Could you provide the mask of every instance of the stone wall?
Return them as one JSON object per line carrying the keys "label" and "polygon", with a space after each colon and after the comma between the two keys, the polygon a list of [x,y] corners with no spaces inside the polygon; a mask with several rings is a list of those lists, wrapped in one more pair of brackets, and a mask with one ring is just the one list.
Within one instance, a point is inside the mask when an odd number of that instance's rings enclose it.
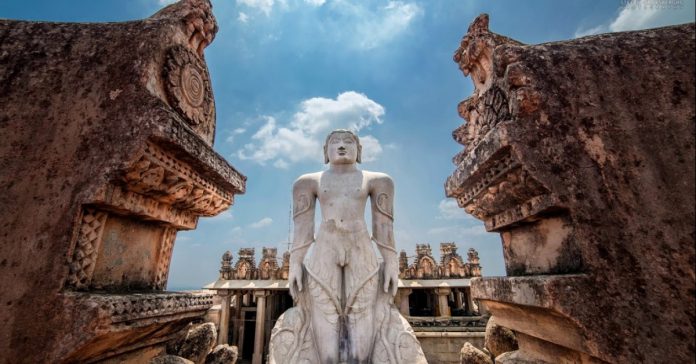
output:
{"label": "stone wall", "polygon": [[694,108],[695,24],[587,37],[530,46],[488,31],[488,15],[481,15],[472,24],[453,57],[464,74],[471,77],[475,88],[473,95],[459,105],[460,115],[468,121],[452,134],[466,148],[453,159],[457,167],[445,185],[447,196],[456,197],[461,208],[485,222],[487,230],[501,233],[508,277],[477,278],[472,281],[473,296],[483,301],[499,323],[518,332],[520,356],[536,362],[689,362],[694,360],[695,285],[694,210],[695,199],[694,142],[696,113]]}
{"label": "stone wall", "polygon": [[55,23],[0,20],[0,191],[0,224],[3,228],[0,246],[0,303],[0,354],[1,362],[47,363],[103,360],[136,350],[146,351],[162,343],[191,320],[200,320],[212,303],[212,296],[164,292],[176,231],[195,228],[199,216],[213,216],[232,206],[234,195],[244,192],[246,179],[213,150],[215,115],[213,96],[203,50],[213,39],[217,28],[208,0],[187,0],[166,8],[146,20],[117,23]]}
{"label": "stone wall", "polygon": [[418,340],[429,363],[448,364],[460,364],[460,352],[465,343],[468,342],[480,349],[484,349],[484,344],[485,332],[480,332],[415,332]]}

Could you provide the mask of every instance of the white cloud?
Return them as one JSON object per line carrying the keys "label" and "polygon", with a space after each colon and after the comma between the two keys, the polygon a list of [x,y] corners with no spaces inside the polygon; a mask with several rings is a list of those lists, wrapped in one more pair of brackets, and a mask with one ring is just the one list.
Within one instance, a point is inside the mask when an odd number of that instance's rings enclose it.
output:
{"label": "white cloud", "polygon": [[232,212],[229,210],[227,210],[213,217],[207,218],[206,221],[211,222],[215,222],[230,221],[234,219]]}
{"label": "white cloud", "polygon": [[228,143],[233,143],[235,139],[236,136],[242,134],[246,132],[246,129],[244,128],[236,128],[229,134],[225,140]]}
{"label": "white cloud", "polygon": [[355,43],[359,48],[367,50],[376,48],[394,39],[406,31],[412,22],[424,10],[414,3],[407,3],[399,1],[389,1],[387,5],[376,10],[372,11],[365,7],[358,7],[354,8],[356,15],[355,19],[357,28],[354,34]]}
{"label": "white cloud", "polygon": [[273,220],[269,217],[265,217],[260,220],[250,225],[251,228],[260,228],[268,226],[272,224]]}
{"label": "white cloud", "polygon": [[237,0],[237,3],[244,5],[250,8],[258,9],[266,15],[268,16],[273,8],[275,1],[273,0]]}
{"label": "white cloud", "polygon": [[690,22],[694,22],[694,1],[690,0],[669,2],[668,1],[646,0],[633,0],[628,2],[621,8],[616,17],[607,23],[588,28],[579,28],[575,33],[575,37],[579,37],[607,32],[614,32],[646,29]]}
{"label": "white cloud", "polygon": [[249,18],[249,17],[246,13],[242,12],[239,12],[238,17],[237,19],[242,23],[247,23]]}
{"label": "white cloud", "polygon": [[178,1],[179,0],[158,0],[158,4],[162,6],[163,6],[167,5],[172,4]]}
{"label": "white cloud", "polygon": [[473,219],[471,216],[465,213],[464,209],[460,208],[457,203],[455,199],[444,199],[440,201],[438,206],[439,214],[438,218],[447,220],[466,219]]}
{"label": "white cloud", "polygon": [[311,5],[314,6],[320,6],[324,4],[325,2],[325,0],[305,0],[306,3]]}
{"label": "white cloud", "polygon": [[[308,99],[300,103],[299,109],[287,124],[281,126],[274,117],[264,115],[265,122],[263,126],[256,131],[252,137],[252,142],[245,145],[236,155],[241,159],[254,161],[262,165],[271,162],[277,168],[288,168],[290,164],[302,161],[323,161],[322,146],[326,135],[332,130],[340,128],[346,128],[358,132],[373,125],[383,123],[382,117],[385,113],[385,108],[363,94],[352,91],[348,91],[340,94],[334,99],[319,97]],[[378,140],[370,135],[359,136],[363,147],[363,162],[373,161],[382,153],[383,149]]]}

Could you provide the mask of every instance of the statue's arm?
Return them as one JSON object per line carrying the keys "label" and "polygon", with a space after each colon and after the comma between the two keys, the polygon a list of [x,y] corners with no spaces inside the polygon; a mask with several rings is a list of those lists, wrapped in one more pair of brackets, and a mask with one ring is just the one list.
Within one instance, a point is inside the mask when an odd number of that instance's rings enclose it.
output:
{"label": "statue's arm", "polygon": [[294,297],[297,292],[302,290],[302,263],[307,252],[310,246],[314,241],[314,222],[316,199],[316,181],[310,176],[305,175],[300,177],[293,186],[293,217],[294,231],[290,259],[290,292]]}
{"label": "statue's arm", "polygon": [[371,181],[370,193],[372,217],[372,237],[377,245],[385,263],[385,271],[384,290],[395,294],[398,283],[398,269],[397,256],[393,231],[393,214],[394,184],[391,178],[386,175],[380,174]]}

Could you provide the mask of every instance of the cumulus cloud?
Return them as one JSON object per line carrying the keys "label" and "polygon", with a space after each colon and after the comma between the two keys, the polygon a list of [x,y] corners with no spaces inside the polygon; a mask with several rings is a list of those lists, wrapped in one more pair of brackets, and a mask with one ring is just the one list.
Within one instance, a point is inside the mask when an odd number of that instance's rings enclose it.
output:
{"label": "cumulus cloud", "polygon": [[256,229],[268,226],[272,224],[273,220],[269,217],[265,217],[260,220],[256,222],[251,224],[250,227]]}
{"label": "cumulus cloud", "polygon": [[626,2],[626,5],[621,8],[616,17],[612,19],[607,23],[588,28],[579,28],[575,33],[575,37],[579,37],[607,32],[615,32],[645,29],[684,23],[693,22],[694,18],[695,3],[693,0],[679,1],[634,0]]}
{"label": "cumulus cloud", "polygon": [[233,143],[235,139],[236,136],[242,134],[246,132],[246,129],[244,128],[237,128],[233,130],[229,134],[225,140],[225,141],[229,143]]}
{"label": "cumulus cloud", "polygon": [[439,202],[438,209],[440,219],[450,220],[467,219],[472,219],[472,217],[465,213],[464,209],[460,208],[457,203],[455,199],[444,199]]}
{"label": "cumulus cloud", "polygon": [[[322,148],[325,138],[329,131],[340,128],[347,128],[357,133],[373,125],[380,124],[385,113],[385,108],[363,94],[352,91],[348,91],[338,95],[336,99],[317,97],[305,100],[299,104],[298,110],[292,117],[290,121],[281,125],[273,116],[263,116],[264,123],[251,137],[252,142],[245,145],[242,149],[237,151],[237,156],[243,160],[251,160],[262,165],[269,163],[278,168],[286,169],[293,163],[304,161],[323,161]],[[378,139],[371,135],[359,135],[363,146],[363,162],[375,161],[383,150]]]}
{"label": "cumulus cloud", "polygon": [[242,12],[239,12],[238,17],[237,19],[242,23],[247,23],[249,19],[249,17],[246,13]]}
{"label": "cumulus cloud", "polygon": [[271,12],[275,3],[277,3],[273,0],[237,0],[237,3],[252,8],[259,10],[268,16]]}
{"label": "cumulus cloud", "polygon": [[365,2],[334,1],[332,5],[333,11],[340,16],[340,23],[334,24],[337,28],[334,34],[342,34],[349,37],[348,41],[355,48],[366,50],[374,49],[393,40],[406,31],[417,17],[423,13],[423,9],[418,4],[399,1],[388,1],[386,5],[376,7],[371,7]]}
{"label": "cumulus cloud", "polygon": [[325,0],[305,0],[306,3],[315,6],[320,6],[324,4],[325,2]]}

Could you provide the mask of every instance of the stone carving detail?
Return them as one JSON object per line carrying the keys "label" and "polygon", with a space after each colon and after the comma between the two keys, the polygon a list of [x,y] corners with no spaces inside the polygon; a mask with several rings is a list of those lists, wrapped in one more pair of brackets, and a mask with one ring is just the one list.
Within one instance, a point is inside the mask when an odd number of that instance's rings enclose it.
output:
{"label": "stone carving detail", "polygon": [[187,211],[183,211],[175,208],[168,204],[144,195],[126,190],[124,187],[111,185],[106,188],[103,196],[97,202],[105,204],[105,209],[112,209],[118,211],[127,211],[137,215],[147,216],[149,219],[153,219],[165,222],[179,228],[192,229],[196,227],[197,215]]}
{"label": "stone carving detail", "polygon": [[228,208],[233,203],[233,195],[214,185],[195,172],[186,164],[177,160],[152,143],[148,143],[142,154],[124,173],[123,178],[127,185],[127,190],[150,197],[165,204],[169,204],[178,209],[187,211],[206,216],[213,216]]}
{"label": "stone carving detail", "polygon": [[171,256],[176,236],[176,229],[168,227],[164,231],[159,253],[158,257],[155,281],[155,288],[163,291],[166,287],[171,259]]}
{"label": "stone carving detail", "polygon": [[277,248],[266,248],[265,246],[262,250],[262,258],[259,264],[258,271],[258,279],[274,279],[276,274],[278,270],[277,259]]}
{"label": "stone carving detail", "polygon": [[[429,244],[416,244],[416,256],[412,265],[408,265],[408,258],[405,251],[402,251],[399,260],[400,273],[398,278],[405,279],[451,279],[475,277],[481,277],[481,268],[478,262],[478,253],[472,248],[468,250],[469,261],[464,263],[462,257],[457,252],[457,248],[454,242],[440,243],[440,251],[441,257],[439,265],[432,255],[432,250]],[[476,258],[472,260],[472,252],[475,253]]]}
{"label": "stone carving detail", "polygon": [[473,150],[479,143],[483,137],[499,123],[510,118],[509,103],[506,95],[500,88],[494,85],[484,92],[482,96],[475,95],[461,102],[458,107],[458,112],[460,116],[468,122],[453,131],[453,137],[457,142],[465,146],[464,152],[457,155],[454,162],[458,166],[466,152]]}
{"label": "stone carving detail", "polygon": [[377,196],[376,201],[376,206],[379,212],[385,215],[392,220],[394,219],[393,214],[392,207],[393,209],[393,203],[388,199],[390,199],[389,195],[385,193],[382,193]]}
{"label": "stone carving detail", "polygon": [[302,194],[294,201],[293,216],[294,217],[298,216],[305,212],[309,210],[311,206],[310,204],[309,197],[306,195]]}
{"label": "stone carving detail", "polygon": [[79,289],[83,289],[89,286],[96,264],[97,257],[102,234],[107,217],[107,213],[91,208],[86,208],[82,213],[77,239],[74,245],[72,257],[69,263],[70,271],[66,285]]}
{"label": "stone carving detail", "polygon": [[[169,49],[165,69],[165,84],[170,103],[188,122],[195,126],[199,124],[214,125],[215,111],[211,87],[208,73],[204,63],[198,55],[187,48],[182,46],[176,46]],[[207,136],[211,130],[204,130]]]}
{"label": "stone carving detail", "polygon": [[241,248],[238,253],[239,259],[235,266],[235,275],[236,279],[256,279],[258,275],[256,267],[254,255],[255,255],[255,248]]}
{"label": "stone carving detail", "polygon": [[232,265],[232,255],[230,251],[226,251],[223,255],[222,257],[220,273],[220,279],[224,280],[228,280],[232,279],[233,275]]}
{"label": "stone carving detail", "polygon": [[112,323],[116,323],[150,318],[200,310],[205,310],[211,307],[213,303],[213,295],[164,294],[132,294],[125,296],[110,296],[106,308],[110,314]]}

